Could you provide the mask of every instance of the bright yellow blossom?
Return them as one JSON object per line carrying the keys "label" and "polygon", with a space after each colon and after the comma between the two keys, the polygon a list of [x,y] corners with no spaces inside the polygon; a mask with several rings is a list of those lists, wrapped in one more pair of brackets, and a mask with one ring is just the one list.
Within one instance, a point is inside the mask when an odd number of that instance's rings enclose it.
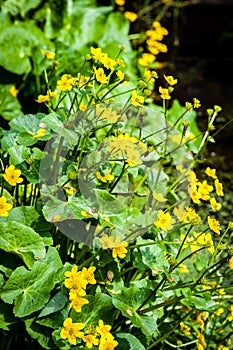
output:
{"label": "bright yellow blossom", "polygon": [[5,196],[1,196],[0,199],[0,216],[8,216],[9,214],[8,212],[12,209],[13,205],[9,203],[7,203],[6,198]]}
{"label": "bright yellow blossom", "polygon": [[114,175],[111,174],[112,169],[109,169],[106,174],[107,175],[102,175],[98,170],[96,174],[97,179],[101,181],[102,182],[107,183],[105,182],[114,180]]}
{"label": "bright yellow blossom", "polygon": [[97,339],[95,335],[89,334],[85,335],[82,338],[82,340],[86,343],[86,347],[89,349],[92,349],[93,345],[98,345],[99,343],[99,339]]}
{"label": "bright yellow blossom", "polygon": [[51,98],[47,95],[39,95],[37,100],[34,100],[39,103],[43,103],[49,101],[50,99]]}
{"label": "bright yellow blossom", "polygon": [[123,6],[125,4],[125,0],[115,0],[115,3],[119,6]]}
{"label": "bright yellow blossom", "polygon": [[33,138],[38,138],[44,136],[46,133],[46,129],[42,128],[38,129],[37,133],[33,135]]}
{"label": "bright yellow blossom", "polygon": [[211,199],[210,197],[210,201],[211,207],[213,211],[217,211],[221,209],[222,206],[220,202],[219,204],[213,196]]}
{"label": "bright yellow blossom", "polygon": [[233,255],[229,260],[229,268],[233,270]]}
{"label": "bright yellow blossom", "polygon": [[127,10],[124,14],[127,19],[131,22],[134,22],[138,17],[138,15],[136,13],[128,11]]}
{"label": "bright yellow blossom", "polygon": [[115,348],[118,344],[119,343],[115,340],[110,338],[111,339],[100,339],[99,350],[114,350]]}
{"label": "bright yellow blossom", "polygon": [[73,79],[70,75],[66,74],[63,74],[60,80],[57,81],[57,89],[63,91],[67,91],[65,90],[71,91],[73,87],[74,80]]}
{"label": "bright yellow blossom", "polygon": [[62,331],[61,329],[60,335],[62,339],[68,339],[68,340],[72,345],[76,345],[76,338],[81,338],[85,335],[84,334],[83,332],[79,332],[86,326],[82,323],[73,323],[71,318],[69,317],[64,321]]}
{"label": "bright yellow blossom", "polygon": [[139,106],[143,105],[144,101],[144,97],[136,94],[138,93],[134,90],[132,92],[132,98],[131,103],[136,106]]}
{"label": "bright yellow blossom", "polygon": [[216,192],[218,196],[224,196],[223,189],[223,187],[222,182],[221,184],[217,178],[215,181],[215,186]]}
{"label": "bright yellow blossom", "polygon": [[71,308],[72,308],[77,312],[81,312],[82,306],[89,303],[89,301],[81,296],[76,294],[75,295],[70,293],[69,299],[71,300],[70,307]]}
{"label": "bright yellow blossom", "polygon": [[186,211],[182,220],[185,223],[190,223],[195,226],[196,226],[200,225],[201,221],[202,221],[200,217],[195,211],[194,209],[189,207]]}
{"label": "bright yellow blossom", "polygon": [[40,49],[41,53],[47,57],[49,59],[53,60],[55,57],[55,53],[47,50]]}
{"label": "bright yellow blossom", "polygon": [[160,95],[161,93],[161,98],[164,99],[168,99],[166,100],[171,99],[171,97],[167,88],[162,88],[160,85],[159,89]]}
{"label": "bright yellow blossom", "polygon": [[220,225],[219,221],[215,220],[217,219],[211,218],[209,215],[208,218],[208,224],[211,230],[218,234],[219,236],[221,228]]}
{"label": "bright yellow blossom", "polygon": [[102,84],[104,84],[108,83],[108,78],[105,74],[103,68],[98,68],[97,70],[94,66],[95,77],[96,75],[96,80]]}
{"label": "bright yellow blossom", "polygon": [[126,246],[127,248],[128,244],[126,241],[121,241],[121,240],[120,236],[116,236],[114,243],[114,245],[112,249],[112,254],[113,258],[117,258],[119,255],[119,258],[124,258],[126,255],[127,251]]}
{"label": "bright yellow blossom", "polygon": [[157,219],[154,223],[155,226],[162,229],[163,230],[170,230],[172,229],[175,222],[175,219],[171,217],[170,213],[168,212],[166,213],[161,210],[159,210],[157,214]]}
{"label": "bright yellow blossom", "polygon": [[179,79],[176,79],[172,76],[168,76],[164,75],[164,77],[168,84],[172,86],[176,84],[177,84],[178,80]]}
{"label": "bright yellow blossom", "polygon": [[21,170],[17,169],[16,170],[14,165],[9,165],[11,166],[7,167],[3,176],[6,181],[12,186],[16,186],[17,184],[22,182],[24,180],[20,177],[21,173]]}
{"label": "bright yellow blossom", "polygon": [[18,94],[19,90],[18,89],[17,90],[15,86],[11,86],[9,90],[9,91],[13,97],[16,97]]}
{"label": "bright yellow blossom", "polygon": [[214,179],[216,179],[217,178],[216,173],[216,169],[212,169],[209,167],[207,167],[205,171],[206,174],[210,177]]}

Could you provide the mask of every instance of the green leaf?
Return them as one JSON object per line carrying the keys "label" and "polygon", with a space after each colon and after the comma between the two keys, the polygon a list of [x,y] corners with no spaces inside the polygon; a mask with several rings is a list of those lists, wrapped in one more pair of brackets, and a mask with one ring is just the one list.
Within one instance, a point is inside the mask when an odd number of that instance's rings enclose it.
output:
{"label": "green leaf", "polygon": [[42,239],[33,229],[15,221],[10,221],[8,222],[2,222],[0,228],[0,248],[7,252],[13,253],[19,256],[30,269],[35,262],[35,258],[43,258],[45,254],[45,247]]}
{"label": "green leaf", "polygon": [[22,206],[20,207],[16,207],[11,210],[8,217],[2,217],[0,220],[7,222],[13,222],[11,221],[17,222],[23,225],[30,227],[35,223],[36,223],[39,217],[39,215],[33,206]]}
{"label": "green leaf", "polygon": [[16,317],[24,317],[33,313],[34,312],[39,310],[45,306],[49,299],[51,290],[54,288],[55,284],[61,280],[61,270],[63,266],[57,251],[55,247],[49,247],[47,254],[43,259],[35,262],[33,268],[29,271],[23,266],[18,267],[12,274],[4,286],[0,295],[3,301],[10,304],[14,303],[14,308],[13,310]]}
{"label": "green leaf", "polygon": [[136,327],[141,328],[142,332],[146,335],[150,335],[150,336],[154,334],[156,330],[156,319],[152,316],[141,316],[137,313],[137,309],[140,307],[144,300],[148,297],[152,290],[145,288],[140,289],[135,287],[131,287],[129,288],[125,288],[121,294],[114,295],[112,299],[114,306],[121,311],[122,315],[126,317],[131,320],[132,324]]}
{"label": "green leaf", "polygon": [[25,159],[29,158],[30,154],[30,149],[25,146],[19,145],[14,145],[8,149],[8,152],[10,156],[10,164],[11,164],[17,165],[22,163],[26,160]]}
{"label": "green leaf", "polygon": [[64,307],[68,300],[66,296],[63,293],[59,292],[48,302],[48,303],[43,309],[39,315],[38,314],[38,318],[42,318],[43,317],[54,313],[61,310]]}
{"label": "green leaf", "polygon": [[29,114],[22,116],[18,116],[20,117],[16,118],[9,123],[12,129],[13,129],[19,132],[24,133],[22,132],[36,134],[39,128],[40,128],[39,124],[40,125],[42,119],[45,115],[41,113],[37,113],[39,114]]}
{"label": "green leaf", "polygon": [[[154,242],[155,243],[152,245],[144,246],[139,248],[140,251],[142,256],[142,262],[153,271],[153,270],[159,272],[164,272],[166,273],[169,269],[170,266],[165,257],[166,253],[166,248],[162,245],[157,242]],[[140,244],[153,243],[153,242],[152,240],[146,239],[148,240],[144,240],[141,238],[138,239],[138,244]]]}
{"label": "green leaf", "polygon": [[90,295],[86,296],[85,298],[89,300],[89,304],[84,305],[82,308],[81,313],[77,313],[73,310],[72,309],[71,314],[72,320],[73,318],[75,322],[81,322],[85,323],[86,326],[93,325],[97,325],[99,320],[101,319],[105,322],[103,323],[111,324],[112,322],[112,315],[110,311],[112,308],[112,301],[111,297],[103,293],[98,293],[94,296]]}
{"label": "green leaf", "polygon": [[116,338],[117,342],[118,340],[118,345],[119,349],[124,350],[136,350],[134,349],[141,350],[145,350],[145,348],[139,340],[133,335],[128,333],[123,333],[123,332],[121,333],[117,333]]}
{"label": "green leaf", "polygon": [[[22,115],[23,113],[21,109],[21,105],[18,100],[17,97],[12,96],[12,95],[9,90],[12,85],[5,84],[7,85],[0,85],[0,116],[7,120],[11,120],[16,117]],[[0,55],[1,57],[1,52]]]}
{"label": "green leaf", "polygon": [[58,114],[54,113],[52,113],[43,118],[42,122],[44,123],[59,135],[59,137],[64,137],[64,138],[70,147],[76,143],[77,143],[78,135],[79,137],[78,133],[72,130],[69,130],[60,119]]}

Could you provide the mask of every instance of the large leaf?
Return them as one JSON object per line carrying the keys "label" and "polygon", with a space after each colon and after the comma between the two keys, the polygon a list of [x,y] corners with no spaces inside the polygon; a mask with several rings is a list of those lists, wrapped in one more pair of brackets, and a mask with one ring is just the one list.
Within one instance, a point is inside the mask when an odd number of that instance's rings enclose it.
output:
{"label": "large leaf", "polygon": [[14,308],[13,310],[16,317],[24,317],[33,313],[34,312],[39,310],[45,306],[49,299],[51,290],[54,288],[55,284],[61,280],[61,270],[63,266],[57,251],[55,247],[49,247],[47,254],[43,259],[35,262],[32,269],[28,270],[23,266],[18,267],[12,274],[4,286],[0,295],[3,301],[10,304],[14,303]]}
{"label": "large leaf", "polygon": [[145,335],[151,335],[155,333],[156,329],[156,321],[155,317],[151,316],[140,316],[137,312],[138,309],[144,301],[150,294],[152,290],[145,288],[140,289],[135,287],[131,287],[129,288],[125,288],[121,294],[115,295],[113,297],[113,303],[115,307],[121,311],[122,315],[126,317],[131,320],[132,324],[136,327],[140,328]]}
{"label": "large leaf", "polygon": [[14,118],[23,114],[23,113],[21,109],[21,105],[16,97],[12,96],[12,95],[9,90],[10,89],[12,85],[0,85],[0,116],[7,120],[10,120]]}
{"label": "large leaf", "polygon": [[43,240],[33,229],[15,221],[10,221],[8,222],[1,222],[0,229],[0,248],[7,252],[13,253],[19,256],[25,263],[30,269],[35,261],[35,257],[40,259],[44,257],[45,253],[45,248]]}

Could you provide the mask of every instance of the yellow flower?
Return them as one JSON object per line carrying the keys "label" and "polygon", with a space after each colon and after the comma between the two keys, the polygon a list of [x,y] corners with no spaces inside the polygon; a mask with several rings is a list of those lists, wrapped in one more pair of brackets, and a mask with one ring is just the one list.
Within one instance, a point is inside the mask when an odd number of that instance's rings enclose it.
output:
{"label": "yellow flower", "polygon": [[161,93],[161,98],[164,99],[171,99],[171,97],[167,88],[162,88],[160,85],[159,89],[160,95]]}
{"label": "yellow flower", "polygon": [[47,94],[50,98],[54,98],[58,97],[58,94],[55,90],[54,92],[50,90],[49,91],[48,89]]}
{"label": "yellow flower", "polygon": [[73,86],[74,81],[72,77],[68,74],[63,74],[60,80],[57,81],[57,89],[63,91],[67,91],[65,90],[71,91]]}
{"label": "yellow flower", "polygon": [[210,198],[210,201],[211,207],[213,211],[217,211],[221,209],[222,206],[221,203],[218,203],[215,198],[211,197],[213,198]]}
{"label": "yellow flower", "polygon": [[195,344],[197,345],[197,349],[200,350],[204,350],[203,344],[202,346],[200,343]]}
{"label": "yellow flower", "polygon": [[152,62],[154,62],[156,57],[154,57],[156,56],[150,53],[143,53],[141,58],[138,61],[138,62],[141,66],[145,67],[149,66]]}
{"label": "yellow flower", "polygon": [[200,341],[201,345],[203,345],[205,348],[206,346],[207,345],[203,334],[198,331],[197,336],[197,337]]}
{"label": "yellow flower", "polygon": [[127,10],[124,14],[127,19],[131,22],[134,22],[138,17],[138,15],[136,13],[128,11]]}
{"label": "yellow flower", "polygon": [[224,313],[224,309],[223,308],[219,308],[216,312],[215,310],[215,314],[218,316],[221,316],[222,313]]}
{"label": "yellow flower", "polygon": [[127,252],[126,246],[127,248],[128,244],[126,241],[120,241],[120,236],[117,236],[114,242],[114,245],[112,249],[112,254],[113,258],[117,258],[118,255],[119,257],[120,258],[124,258]]}
{"label": "yellow flower", "polygon": [[193,98],[193,108],[197,108],[201,107],[201,103],[200,102],[197,98]]}
{"label": "yellow flower", "polygon": [[46,130],[42,128],[40,128],[34,136],[33,134],[33,138],[37,138],[42,137],[46,134]]}
{"label": "yellow flower", "polygon": [[102,84],[103,82],[103,84],[108,83],[108,78],[105,74],[103,68],[98,68],[97,70],[94,66],[94,71],[96,76],[96,80]]}
{"label": "yellow flower", "polygon": [[107,54],[103,54],[102,58],[100,58],[100,62],[104,65],[105,68],[112,70],[114,70],[115,64],[116,66],[116,61],[108,56]]}
{"label": "yellow flower", "polygon": [[221,230],[220,224],[216,219],[212,218],[209,215],[208,218],[208,222],[210,229],[219,235],[220,234],[220,230]]}
{"label": "yellow flower", "polygon": [[77,312],[81,312],[82,306],[89,303],[89,301],[81,296],[79,295],[75,295],[73,299],[71,294],[69,299],[71,300],[70,307],[71,308],[72,308]]}
{"label": "yellow flower", "polygon": [[109,325],[104,325],[104,323],[101,319],[100,321],[99,319],[98,326],[96,326],[96,332],[100,334],[103,337],[109,336],[108,335],[111,329],[111,326]]}
{"label": "yellow flower", "polygon": [[162,195],[164,194],[153,192],[152,194],[154,199],[160,202],[165,202],[168,200]]}
{"label": "yellow flower", "polygon": [[96,269],[96,267],[94,266],[90,267],[88,269],[85,267],[81,270],[81,274],[82,282],[83,282],[87,285],[88,284],[96,284],[96,281],[94,276],[94,272]]}
{"label": "yellow flower", "polygon": [[215,181],[215,186],[216,192],[218,196],[224,196],[223,189],[223,187],[222,182],[221,184],[217,178]]}
{"label": "yellow flower", "polygon": [[209,167],[207,167],[205,171],[206,174],[210,177],[214,179],[216,179],[217,178],[216,173],[216,169],[212,169]]}
{"label": "yellow flower", "polygon": [[17,90],[15,86],[11,86],[9,90],[9,91],[13,97],[16,97],[19,91],[20,90]]}
{"label": "yellow flower", "polygon": [[10,165],[10,166],[6,168],[5,173],[3,176],[4,178],[10,185],[15,186],[18,184],[16,183],[20,183],[24,180],[21,178],[20,179],[21,171],[22,170],[15,169],[15,167],[14,165]]}
{"label": "yellow flower", "polygon": [[98,60],[102,59],[102,58],[104,54],[105,53],[103,53],[101,48],[95,48],[91,47],[90,49],[94,59]]}
{"label": "yellow flower", "polygon": [[200,225],[201,221],[201,219],[199,215],[197,214],[193,208],[187,208],[187,209],[182,220],[185,223],[190,223],[195,226],[196,226]]}
{"label": "yellow flower", "polygon": [[178,80],[176,79],[172,76],[168,76],[164,75],[164,77],[168,84],[172,86],[176,84],[177,84]]}
{"label": "yellow flower", "polygon": [[98,345],[99,343],[99,339],[97,339],[95,335],[89,334],[85,335],[82,338],[85,343],[86,343],[86,347],[89,349],[90,349],[94,346],[92,345]]}
{"label": "yellow flower", "polygon": [[115,348],[118,344],[119,343],[115,340],[110,338],[111,339],[100,339],[99,350],[114,350]]}
{"label": "yellow flower", "polygon": [[185,324],[183,323],[185,322],[180,322],[180,327],[182,332],[183,331],[184,334],[188,335],[192,334],[190,332],[190,327]]}
{"label": "yellow flower", "polygon": [[83,338],[84,334],[83,332],[79,332],[86,326],[82,323],[73,323],[71,318],[69,317],[64,321],[62,331],[61,329],[60,335],[62,339],[68,339],[68,340],[72,345],[76,345],[76,338]]}
{"label": "yellow flower", "polygon": [[115,0],[115,3],[119,6],[123,6],[125,4],[125,0]]}
{"label": "yellow flower", "polygon": [[233,270],[233,255],[229,260],[229,268]]}
{"label": "yellow flower", "polygon": [[68,185],[65,185],[64,188],[67,194],[71,195],[75,193],[76,191],[77,190],[73,187]]}
{"label": "yellow flower", "polygon": [[99,240],[102,245],[103,249],[107,249],[111,248],[109,249],[113,248],[114,244],[114,237],[112,236],[103,235]]}
{"label": "yellow flower", "polygon": [[199,182],[197,183],[198,187],[198,192],[201,196],[200,198],[203,200],[208,200],[210,197],[209,193],[213,191],[213,186],[209,185],[208,184],[206,180],[202,181],[204,182]]}
{"label": "yellow flower", "polygon": [[[182,273],[188,273],[189,271],[186,265],[184,264],[180,264],[179,267],[179,272]],[[186,332],[185,334],[187,334]]]}
{"label": "yellow flower", "polygon": [[0,216],[8,216],[9,214],[8,212],[12,209],[13,205],[8,203],[7,204],[6,198],[5,196],[1,196],[0,199]]}
{"label": "yellow flower", "polygon": [[209,247],[207,249],[212,255],[214,252],[214,246],[211,235],[210,233],[204,234],[206,233],[198,232],[194,232],[193,237],[194,235],[194,239],[191,245],[191,251],[193,252],[197,251],[200,247],[201,246],[205,246]]}
{"label": "yellow flower", "polygon": [[47,50],[40,49],[41,53],[47,57],[49,59],[53,60],[55,57],[55,53],[53,52],[51,52]]}
{"label": "yellow flower", "polygon": [[162,229],[163,230],[170,230],[172,229],[175,222],[175,219],[171,217],[170,213],[168,212],[166,213],[161,210],[159,210],[157,214],[157,219],[154,223],[155,226]]}
{"label": "yellow flower", "polygon": [[37,100],[34,100],[39,103],[43,103],[49,101],[50,99],[51,98],[47,95],[39,95]]}
{"label": "yellow flower", "polygon": [[108,170],[106,175],[103,175],[98,171],[96,174],[97,179],[105,183],[108,181],[110,181],[114,180],[114,175],[111,174],[112,169],[110,169]]}
{"label": "yellow flower", "polygon": [[139,106],[143,105],[144,101],[144,97],[136,94],[138,93],[134,90],[132,92],[132,98],[131,103],[136,106]]}

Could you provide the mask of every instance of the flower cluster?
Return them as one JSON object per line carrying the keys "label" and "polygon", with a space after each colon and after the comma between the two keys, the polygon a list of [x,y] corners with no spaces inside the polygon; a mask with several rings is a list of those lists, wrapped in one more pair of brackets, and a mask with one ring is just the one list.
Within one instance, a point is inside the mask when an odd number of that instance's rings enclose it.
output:
{"label": "flower cluster", "polygon": [[83,341],[88,349],[92,349],[93,346],[98,346],[98,350],[114,350],[118,343],[114,338],[110,331],[111,330],[111,326],[107,324],[104,324],[103,320],[99,320],[98,325],[95,327],[91,326],[87,327],[86,332],[84,329],[86,324],[82,323],[74,323],[70,317],[64,320],[63,327],[61,330],[60,335],[62,339],[67,339],[72,345],[76,345],[78,341]]}
{"label": "flower cluster", "polygon": [[166,28],[162,27],[160,23],[158,21],[154,21],[152,24],[152,28],[147,31],[146,32],[147,38],[146,42],[149,53],[143,53],[141,58],[138,61],[139,64],[144,67],[148,67],[156,60],[156,56],[161,52],[166,53],[167,51],[167,46],[161,42],[163,40],[164,36],[168,35],[168,32]]}
{"label": "flower cluster", "polygon": [[88,284],[96,284],[96,281],[94,276],[94,272],[96,269],[96,267],[89,267],[88,269],[85,267],[80,271],[79,272],[77,266],[73,266],[75,267],[72,267],[71,271],[66,271],[65,274],[66,278],[64,284],[69,290],[69,298],[71,302],[70,304],[70,308],[72,308],[77,312],[81,312],[81,310],[82,306],[89,303],[87,299],[83,297],[86,295],[86,288]]}

